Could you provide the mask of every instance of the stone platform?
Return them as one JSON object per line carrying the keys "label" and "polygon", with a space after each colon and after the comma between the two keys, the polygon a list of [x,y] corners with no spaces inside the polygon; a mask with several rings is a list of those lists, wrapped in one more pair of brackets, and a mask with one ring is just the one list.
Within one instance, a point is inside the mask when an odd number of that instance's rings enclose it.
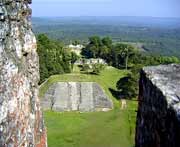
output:
{"label": "stone platform", "polygon": [[100,111],[108,111],[112,109],[113,108],[113,104],[110,98],[109,98],[98,84],[91,82],[59,82],[54,84],[49,88],[44,97],[41,104],[42,104],[43,109],[48,110],[46,109],[51,109],[57,111],[79,111],[83,112]]}

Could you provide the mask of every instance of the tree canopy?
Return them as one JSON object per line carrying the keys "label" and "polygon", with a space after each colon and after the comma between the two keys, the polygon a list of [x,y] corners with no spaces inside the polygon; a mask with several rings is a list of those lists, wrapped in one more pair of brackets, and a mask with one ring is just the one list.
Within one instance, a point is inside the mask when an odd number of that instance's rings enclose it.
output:
{"label": "tree canopy", "polygon": [[[50,40],[45,34],[41,34],[37,36],[37,49],[39,57],[40,67],[40,83],[41,83],[47,78],[52,75],[59,74],[67,73],[71,72],[71,68],[70,65],[71,61],[73,63],[75,59],[74,55],[74,53],[72,57],[71,53],[64,49],[64,47],[63,43],[54,40]],[[74,60],[71,60],[72,59]]]}

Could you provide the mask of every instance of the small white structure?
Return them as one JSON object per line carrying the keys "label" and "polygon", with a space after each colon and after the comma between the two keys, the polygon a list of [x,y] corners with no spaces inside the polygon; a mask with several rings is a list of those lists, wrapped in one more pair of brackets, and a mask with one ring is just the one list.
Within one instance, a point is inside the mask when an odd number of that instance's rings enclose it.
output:
{"label": "small white structure", "polygon": [[72,49],[70,50],[74,52],[78,55],[82,54],[81,53],[81,51],[84,47],[84,46],[80,44],[79,45],[75,45],[71,44],[67,46],[69,47],[67,48]]}
{"label": "small white structure", "polygon": [[96,58],[92,58],[90,59],[80,59],[75,62],[76,65],[81,65],[86,64],[90,65],[95,64],[100,64],[107,65],[107,64],[104,59],[99,58],[95,59]]}
{"label": "small white structure", "polygon": [[81,50],[84,46],[80,44],[76,45],[70,44],[68,47],[72,49],[77,49]]}

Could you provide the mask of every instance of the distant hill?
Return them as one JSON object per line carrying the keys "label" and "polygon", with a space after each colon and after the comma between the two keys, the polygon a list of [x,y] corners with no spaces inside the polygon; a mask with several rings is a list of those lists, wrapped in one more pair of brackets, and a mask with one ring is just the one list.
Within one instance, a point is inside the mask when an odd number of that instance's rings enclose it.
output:
{"label": "distant hill", "polygon": [[39,33],[45,33],[52,38],[60,40],[68,44],[77,39],[83,42],[87,42],[88,38],[93,35],[108,36],[112,37],[114,42],[125,42],[138,43],[142,44],[142,49],[150,53],[156,53],[166,55],[175,55],[180,57],[180,41],[179,43],[180,37],[180,18],[165,18],[143,17],[119,17],[113,16],[115,17],[69,17],[47,18],[32,18],[34,31],[38,34]]}
{"label": "distant hill", "polygon": [[175,28],[179,28],[180,26],[180,18],[167,18],[149,17],[136,17],[110,16],[106,16],[102,17],[98,16],[99,17],[91,16],[93,17],[87,16],[89,17],[53,17],[55,18],[47,17],[36,17],[32,18],[33,24],[43,25],[47,25],[51,24],[55,25],[70,24],[80,24],[99,25],[112,25],[129,26],[148,27],[156,27]]}

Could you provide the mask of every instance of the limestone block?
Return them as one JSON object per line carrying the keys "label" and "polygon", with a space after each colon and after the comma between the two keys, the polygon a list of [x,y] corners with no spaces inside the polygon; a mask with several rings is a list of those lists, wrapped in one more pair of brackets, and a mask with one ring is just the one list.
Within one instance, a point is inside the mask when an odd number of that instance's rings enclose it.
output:
{"label": "limestone block", "polygon": [[113,104],[112,100],[109,99],[103,90],[97,83],[93,83],[93,92],[95,107],[96,109],[100,109],[107,108],[111,109],[113,108]]}
{"label": "limestone block", "polygon": [[8,31],[7,31],[9,26],[8,22],[2,22],[4,23],[0,22],[0,29],[1,27],[0,32],[0,40],[4,40],[6,37],[8,33]]}
{"label": "limestone block", "polygon": [[[83,112],[98,111],[108,111],[112,109],[113,108],[113,104],[112,102],[104,92],[98,84],[91,82],[81,82],[83,83],[77,82],[57,82],[59,83],[55,83],[49,87],[49,88],[41,102],[42,107],[46,110],[51,108],[56,111],[79,111]],[[52,102],[53,99],[53,104]]]}
{"label": "limestone block", "polygon": [[64,82],[60,83],[58,83],[55,88],[54,97],[51,97],[55,99],[55,103],[53,109],[53,110],[60,111],[68,111],[70,110],[69,105],[70,107],[70,101],[69,92],[68,83]]}
{"label": "limestone block", "polygon": [[[44,124],[43,118],[40,107],[40,102],[38,96],[39,67],[38,56],[36,52],[36,43],[35,38],[30,25],[29,24],[30,12],[25,15],[21,15],[21,11],[25,9],[21,6],[25,6],[28,11],[29,7],[27,1],[23,0],[0,0],[0,147],[34,147],[38,146],[45,147],[47,146],[46,141],[46,132]],[[28,49],[28,53],[24,55],[24,50]]]}
{"label": "limestone block", "polygon": [[53,99],[55,104],[55,99],[52,98],[53,94],[54,95],[56,84],[55,84],[51,86],[46,93],[45,97],[44,97],[42,102],[41,100],[41,105],[44,110],[49,110],[53,108],[53,101],[52,101]]}
{"label": "limestone block", "polygon": [[78,111],[79,110],[80,100],[80,91],[79,87],[80,89],[80,84],[78,83],[72,82],[67,83],[69,84],[69,89],[70,89],[69,93],[71,104],[71,110],[74,111]]}
{"label": "limestone block", "polygon": [[180,144],[180,114],[180,65],[173,64],[171,65],[162,65],[158,66],[146,67],[141,71],[141,75],[139,87],[140,91],[139,92],[139,102],[137,118],[136,135],[136,147],[178,147]]}
{"label": "limestone block", "polygon": [[95,109],[94,105],[93,90],[92,83],[88,82],[84,82],[84,84],[82,81],[81,86],[81,92],[80,90],[81,94],[81,102],[79,108],[79,110],[84,112],[89,111],[93,111]]}
{"label": "limestone block", "polygon": [[5,21],[5,20],[7,17],[7,11],[5,7],[1,2],[0,4],[0,21]]}

